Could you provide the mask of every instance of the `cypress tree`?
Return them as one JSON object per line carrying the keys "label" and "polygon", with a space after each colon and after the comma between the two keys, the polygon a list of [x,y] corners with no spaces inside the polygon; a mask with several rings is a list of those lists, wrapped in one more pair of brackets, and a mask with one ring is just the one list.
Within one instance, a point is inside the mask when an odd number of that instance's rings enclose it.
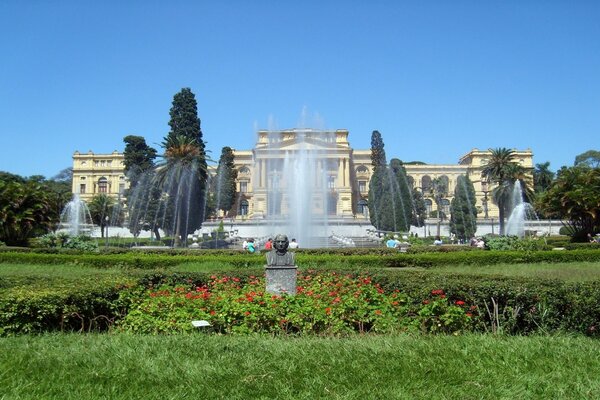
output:
{"label": "cypress tree", "polygon": [[392,199],[392,204],[394,208],[394,231],[408,231],[410,227],[414,208],[412,198],[412,191],[408,183],[408,177],[402,161],[394,158],[390,162],[390,174],[393,178],[390,187],[391,191],[390,195]]}
{"label": "cypress tree", "polygon": [[237,171],[234,166],[234,159],[235,157],[232,149],[226,146],[222,148],[222,150],[216,174],[216,197],[217,207],[227,213],[234,205],[236,198],[236,185]]}
{"label": "cypress tree", "polygon": [[450,232],[456,235],[459,239],[466,240],[474,236],[477,229],[476,219],[477,217],[477,211],[475,206],[476,198],[473,184],[467,176],[462,175],[458,177],[453,199],[451,203]]}
{"label": "cypress tree", "polygon": [[393,230],[395,223],[394,215],[395,211],[392,203],[391,190],[393,179],[390,178],[386,162],[386,158],[383,141],[380,133],[376,130],[372,132],[371,143],[371,157],[373,168],[373,173],[369,185],[368,205],[371,223],[379,230]]}
{"label": "cypress tree", "polygon": [[[177,243],[185,242],[187,235],[199,229],[204,219],[207,185],[207,168],[204,142],[197,112],[197,103],[194,95],[189,88],[183,88],[179,93],[175,94],[170,112],[169,131],[162,144],[165,150],[164,163],[158,168],[156,180],[163,191],[168,194],[167,210],[163,227],[175,234]],[[167,227],[166,220],[172,221],[173,226]]]}

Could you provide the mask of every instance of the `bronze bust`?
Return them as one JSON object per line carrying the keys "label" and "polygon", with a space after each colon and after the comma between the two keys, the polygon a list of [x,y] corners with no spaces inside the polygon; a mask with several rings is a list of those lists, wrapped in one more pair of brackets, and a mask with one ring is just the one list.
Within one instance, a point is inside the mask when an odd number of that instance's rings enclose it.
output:
{"label": "bronze bust", "polygon": [[282,234],[278,234],[275,238],[273,244],[273,250],[272,250],[266,254],[267,260],[267,266],[295,266],[295,260],[294,253],[288,252],[289,241],[287,236]]}

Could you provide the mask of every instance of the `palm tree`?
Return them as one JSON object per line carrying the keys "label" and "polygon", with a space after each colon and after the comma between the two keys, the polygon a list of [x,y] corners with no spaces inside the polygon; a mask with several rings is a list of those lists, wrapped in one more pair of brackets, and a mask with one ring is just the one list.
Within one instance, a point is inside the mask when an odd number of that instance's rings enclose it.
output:
{"label": "palm tree", "polygon": [[109,225],[111,221],[111,217],[115,206],[115,200],[107,195],[103,193],[94,196],[88,205],[88,208],[90,212],[90,215],[94,223],[100,226],[101,230],[101,237],[104,238],[105,228]]}
{"label": "palm tree", "polygon": [[491,155],[489,160],[482,170],[482,177],[489,183],[493,182],[498,185],[492,192],[492,199],[499,209],[499,214],[500,234],[504,235],[504,221],[506,212],[510,202],[510,195],[512,191],[512,187],[508,178],[510,175],[510,169],[517,165],[513,160],[515,155],[514,150],[503,148],[497,148],[495,149],[490,149]]}
{"label": "palm tree", "polygon": [[555,173],[549,170],[550,162],[545,162],[543,163],[539,163],[535,165],[534,176],[534,186],[535,192],[540,193],[545,191],[549,188],[552,183]]}
{"label": "palm tree", "polygon": [[441,177],[438,177],[432,180],[430,188],[430,195],[433,199],[436,204],[438,221],[437,228],[437,236],[440,236],[441,230],[441,221],[445,216],[442,211],[442,200],[447,197],[448,193],[448,179],[445,175]]}
{"label": "palm tree", "polygon": [[[155,183],[167,197],[169,212],[172,216],[175,225],[173,229],[177,246],[181,243],[190,230],[194,230],[197,223],[192,222],[192,218],[200,219],[201,224],[203,215],[195,215],[203,213],[203,209],[196,202],[203,197],[201,193],[204,189],[207,173],[207,169],[204,152],[197,140],[181,135],[166,137],[162,145],[165,149],[164,160],[158,166],[156,170]],[[167,214],[162,218],[168,218]]]}

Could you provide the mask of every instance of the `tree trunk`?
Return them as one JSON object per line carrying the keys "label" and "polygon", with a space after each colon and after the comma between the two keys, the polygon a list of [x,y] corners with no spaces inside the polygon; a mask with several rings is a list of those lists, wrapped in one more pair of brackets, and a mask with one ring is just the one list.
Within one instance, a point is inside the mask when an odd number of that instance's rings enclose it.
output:
{"label": "tree trunk", "polygon": [[158,241],[162,240],[160,235],[158,226],[155,225],[153,228],[153,230],[155,235],[155,239]]}
{"label": "tree trunk", "polygon": [[503,204],[497,208],[499,208],[499,233],[502,237],[504,234],[504,214],[505,216],[504,204]]}

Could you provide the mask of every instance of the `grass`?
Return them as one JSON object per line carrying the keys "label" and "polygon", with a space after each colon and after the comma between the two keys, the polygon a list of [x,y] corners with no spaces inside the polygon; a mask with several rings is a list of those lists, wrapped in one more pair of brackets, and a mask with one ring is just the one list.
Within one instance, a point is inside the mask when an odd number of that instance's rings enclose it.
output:
{"label": "grass", "polygon": [[348,338],[276,338],[257,336],[230,337],[200,334],[180,336],[137,336],[118,334],[101,335],[60,335],[26,336],[0,339],[0,398],[5,399],[188,399],[197,398],[256,399],[354,399],[377,398],[412,399],[541,399],[556,398],[567,399],[600,398],[600,380],[596,377],[600,367],[600,342],[583,337],[549,336],[540,337],[464,336],[460,337],[364,336]]}
{"label": "grass", "polygon": [[546,279],[556,279],[564,281],[574,282],[591,281],[600,280],[600,262],[583,262],[579,263],[567,263],[545,264],[540,263],[532,264],[501,264],[486,266],[461,265],[444,267],[437,267],[429,269],[432,273],[445,274],[450,273],[454,274],[477,275],[488,275],[512,277],[524,277]]}

